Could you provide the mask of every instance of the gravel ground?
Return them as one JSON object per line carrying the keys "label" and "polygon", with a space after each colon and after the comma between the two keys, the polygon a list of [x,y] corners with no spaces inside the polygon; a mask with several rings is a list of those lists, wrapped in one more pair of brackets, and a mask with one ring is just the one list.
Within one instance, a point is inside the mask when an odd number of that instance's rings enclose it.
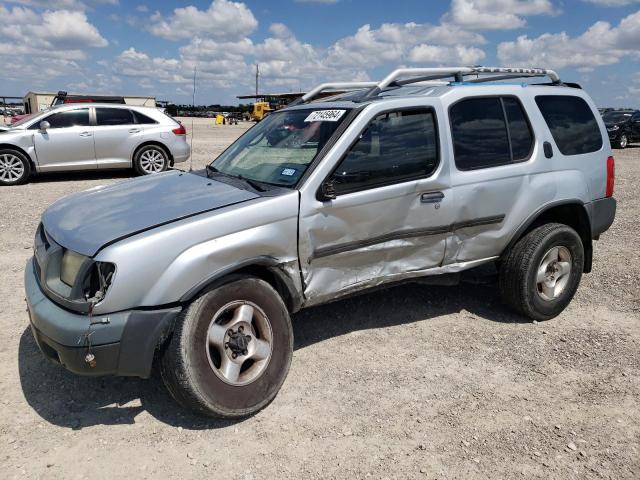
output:
{"label": "gravel ground", "polygon": [[[441,287],[406,285],[304,311],[294,316],[295,351],[290,374],[275,402],[254,417],[241,422],[215,421],[196,417],[176,406],[157,377],[150,379],[76,377],[44,359],[32,339],[25,310],[22,276],[40,214],[52,202],[69,193],[129,177],[128,173],[47,175],[24,187],[0,188],[0,327],[3,332],[0,345],[0,478],[217,478],[240,479],[301,478],[558,478],[640,478],[640,257],[638,237],[640,230],[640,146],[616,152],[618,215],[613,227],[595,246],[593,273],[585,277],[574,301],[560,317],[545,323],[526,323],[503,308],[492,286]],[[209,120],[195,119],[194,168],[201,168],[246,129],[246,125],[214,127]],[[192,132],[191,119],[184,120],[188,130]]]}

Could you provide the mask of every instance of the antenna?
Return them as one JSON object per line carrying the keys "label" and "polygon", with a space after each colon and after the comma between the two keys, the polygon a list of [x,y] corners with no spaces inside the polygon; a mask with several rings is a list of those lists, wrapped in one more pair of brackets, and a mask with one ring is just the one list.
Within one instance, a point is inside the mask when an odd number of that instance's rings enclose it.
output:
{"label": "antenna", "polygon": [[255,88],[256,102],[259,92],[259,64],[256,64],[255,83]]}
{"label": "antenna", "polygon": [[190,165],[189,172],[193,172],[193,149],[194,127],[194,121],[195,105],[196,83],[196,76],[197,68],[195,65],[194,67],[193,86],[192,105],[191,128],[190,151],[191,149]]}

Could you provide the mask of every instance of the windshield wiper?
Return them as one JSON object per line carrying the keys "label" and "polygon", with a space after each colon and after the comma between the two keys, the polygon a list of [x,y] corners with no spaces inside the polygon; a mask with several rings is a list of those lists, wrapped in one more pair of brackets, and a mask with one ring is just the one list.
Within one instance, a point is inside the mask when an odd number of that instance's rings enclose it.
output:
{"label": "windshield wiper", "polygon": [[206,166],[207,177],[210,178],[209,172],[215,173],[231,178],[239,179],[246,183],[254,189],[260,192],[264,192],[268,190],[268,188],[265,188],[265,185],[272,185],[265,182],[261,182],[247,178],[242,175],[234,175],[221,171],[215,167],[210,164]]}

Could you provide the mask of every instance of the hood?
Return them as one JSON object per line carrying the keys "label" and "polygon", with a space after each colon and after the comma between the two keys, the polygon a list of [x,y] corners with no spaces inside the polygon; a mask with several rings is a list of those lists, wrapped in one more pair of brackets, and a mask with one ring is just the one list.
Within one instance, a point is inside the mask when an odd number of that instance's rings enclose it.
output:
{"label": "hood", "polygon": [[202,213],[257,198],[258,194],[198,175],[176,171],[134,179],[103,187],[98,187],[65,197],[52,205],[43,213],[42,221],[46,231],[59,245],[87,256],[93,256],[105,245],[146,230]]}

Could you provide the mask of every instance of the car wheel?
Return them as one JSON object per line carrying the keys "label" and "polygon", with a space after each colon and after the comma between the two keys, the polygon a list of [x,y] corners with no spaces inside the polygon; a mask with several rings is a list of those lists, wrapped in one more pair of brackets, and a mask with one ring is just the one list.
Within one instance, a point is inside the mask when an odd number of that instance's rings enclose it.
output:
{"label": "car wheel", "polygon": [[139,175],[146,175],[163,172],[168,168],[168,156],[164,149],[155,145],[148,145],[138,150],[134,157],[134,168]]}
{"label": "car wheel", "polygon": [[0,185],[9,186],[23,184],[27,182],[31,171],[31,166],[29,160],[19,151],[8,149],[2,149],[0,152]]}
{"label": "car wheel", "polygon": [[560,314],[572,300],[581,279],[584,265],[584,248],[580,237],[574,229],[562,224],[550,223],[536,228],[520,239],[501,261],[499,284],[501,294],[504,301],[519,313],[533,320],[548,320]]}
{"label": "car wheel", "polygon": [[286,377],[291,361],[293,349],[293,334],[288,311],[279,294],[265,281],[251,277],[238,277],[238,279],[222,285],[202,295],[183,312],[177,322],[172,336],[161,360],[161,373],[165,384],[174,398],[183,406],[204,415],[226,418],[240,418],[253,414],[268,405],[275,397]]}
{"label": "car wheel", "polygon": [[624,134],[622,134],[618,140],[617,144],[617,148],[621,149],[625,149],[628,145],[628,137]]}

